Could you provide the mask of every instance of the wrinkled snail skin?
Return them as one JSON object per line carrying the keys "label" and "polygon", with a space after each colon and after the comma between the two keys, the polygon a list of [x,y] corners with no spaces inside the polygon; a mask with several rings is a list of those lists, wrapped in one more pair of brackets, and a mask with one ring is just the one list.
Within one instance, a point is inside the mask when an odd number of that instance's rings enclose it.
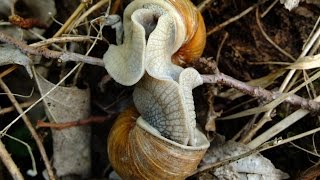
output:
{"label": "wrinkled snail skin", "polygon": [[[201,55],[205,46],[206,36],[206,32],[202,16],[193,4],[188,0],[135,0],[126,7],[123,18],[124,34],[124,43],[119,46],[111,45],[103,58],[107,71],[114,80],[121,84],[130,86],[138,82],[142,77],[146,71],[155,78],[162,79],[171,79],[176,80],[178,74],[182,71],[181,67],[177,66],[173,64],[181,65],[192,61],[198,59]],[[156,71],[155,67],[160,69]]]}
{"label": "wrinkled snail skin", "polygon": [[137,84],[133,93],[133,100],[136,107],[144,120],[159,131],[161,135],[174,141],[184,145],[190,145],[192,146],[196,144],[195,132],[196,126],[196,117],[194,103],[192,93],[192,89],[202,84],[203,82],[199,73],[194,68],[185,68],[180,74],[178,81],[156,79],[146,74]]}
{"label": "wrinkled snail skin", "polygon": [[142,119],[134,108],[129,108],[120,115],[112,128],[108,138],[108,153],[111,164],[115,171],[124,179],[184,179],[189,176],[197,167],[209,146],[209,143],[205,136],[200,132],[196,130],[197,144],[194,146],[184,146],[161,136],[154,130]]}

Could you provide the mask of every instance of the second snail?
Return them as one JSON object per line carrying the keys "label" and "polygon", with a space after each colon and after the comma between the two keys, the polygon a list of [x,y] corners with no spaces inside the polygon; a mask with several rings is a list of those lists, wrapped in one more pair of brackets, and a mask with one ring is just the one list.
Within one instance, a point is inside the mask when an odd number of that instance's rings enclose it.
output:
{"label": "second snail", "polygon": [[184,179],[192,174],[210,145],[204,134],[196,128],[196,118],[192,93],[192,89],[203,83],[199,73],[193,68],[182,69],[179,65],[198,59],[201,55],[204,48],[206,35],[204,23],[200,13],[190,1],[186,0],[179,1],[173,0],[135,0],[126,7],[123,17],[124,35],[123,44],[118,46],[111,45],[103,57],[108,74],[120,84],[129,86],[136,84],[133,97],[136,108],[131,108],[120,115],[110,132],[108,140],[108,156],[114,170],[124,179]]}

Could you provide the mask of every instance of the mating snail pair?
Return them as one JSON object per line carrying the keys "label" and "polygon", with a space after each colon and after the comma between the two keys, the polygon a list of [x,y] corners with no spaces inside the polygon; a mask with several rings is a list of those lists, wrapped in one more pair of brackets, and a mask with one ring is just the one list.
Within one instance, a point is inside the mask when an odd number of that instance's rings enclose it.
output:
{"label": "mating snail pair", "polygon": [[193,68],[183,68],[177,65],[190,62],[200,57],[204,48],[206,36],[204,23],[201,14],[189,0],[135,0],[126,7],[123,18],[124,30],[124,44],[117,46],[111,45],[103,58],[108,72],[118,83],[129,86],[136,84],[133,96],[135,105],[140,114],[133,109],[129,109],[120,115],[110,132],[108,140],[108,153],[111,164],[115,171],[124,179],[183,179],[189,176],[196,168],[210,144],[204,134],[199,131],[196,126],[192,89],[203,83],[199,73]]}

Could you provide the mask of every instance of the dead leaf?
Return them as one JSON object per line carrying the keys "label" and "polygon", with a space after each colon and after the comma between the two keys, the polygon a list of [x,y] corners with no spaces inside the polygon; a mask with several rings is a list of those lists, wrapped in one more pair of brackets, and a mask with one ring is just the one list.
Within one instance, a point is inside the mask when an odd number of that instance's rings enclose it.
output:
{"label": "dead leaf", "polygon": [[[260,154],[254,154],[214,170],[213,174],[219,178],[217,179],[235,179],[233,178],[240,179],[266,179],[270,180],[285,179],[289,178],[288,174],[283,172],[280,170],[275,168],[271,161],[264,157]],[[210,147],[203,159],[203,161],[205,164],[218,162],[228,158],[234,157],[247,152],[250,151],[250,148],[243,144],[231,141],[229,141],[222,145],[218,145]]]}
{"label": "dead leaf", "polygon": [[290,11],[294,8],[298,6],[300,1],[301,0],[280,0],[280,3],[283,4],[284,4],[285,8],[289,10]]}
{"label": "dead leaf", "polygon": [[[59,130],[52,130],[53,142],[53,165],[59,178],[68,175],[77,175],[83,178],[87,178],[90,174],[91,164],[90,144],[91,134],[91,130],[90,126],[80,126],[67,129]],[[77,121],[88,117],[90,113],[90,95],[88,89],[82,90],[75,87],[61,87],[59,86],[43,99],[46,109],[46,113],[50,121],[58,123],[64,122]],[[55,85],[48,81],[36,73],[35,76],[40,92],[42,96],[53,88]]]}
{"label": "dead leaf", "polygon": [[4,65],[13,64],[17,64],[21,65],[25,67],[27,71],[31,78],[33,76],[30,65],[32,62],[32,61],[29,57],[24,54],[18,49],[11,45],[4,44],[0,44],[0,66]]}

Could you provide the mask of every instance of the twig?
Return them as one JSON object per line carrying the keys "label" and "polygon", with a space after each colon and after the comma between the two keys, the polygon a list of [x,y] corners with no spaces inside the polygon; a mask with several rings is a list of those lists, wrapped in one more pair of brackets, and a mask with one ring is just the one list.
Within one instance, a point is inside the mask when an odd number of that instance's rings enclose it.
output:
{"label": "twig", "polygon": [[74,21],[79,15],[86,6],[87,3],[83,2],[81,2],[81,3],[73,13],[64,24],[53,37],[58,37],[62,35],[64,33],[68,31],[69,31],[69,30],[71,26]]}
{"label": "twig", "polygon": [[229,36],[229,33],[227,32],[225,32],[222,40],[219,46],[216,57],[216,63],[218,66],[219,62],[220,56],[222,48],[226,40]]}
{"label": "twig", "polygon": [[[320,35],[320,26],[319,26],[315,33],[313,35],[310,39],[310,40],[306,45],[299,57],[298,59],[303,57],[307,55],[309,51],[312,47],[313,45],[319,37]],[[283,82],[278,90],[282,92],[286,87],[290,81],[293,75],[294,75],[296,71],[297,70],[293,69],[292,70],[291,69]],[[308,55],[313,55],[311,54],[310,54]]]}
{"label": "twig", "polygon": [[15,137],[11,136],[7,134],[5,134],[5,136],[25,146],[26,147],[31,159],[32,163],[32,169],[30,169],[27,171],[27,175],[29,175],[33,177],[37,175],[38,172],[37,171],[35,159],[31,149],[30,145],[29,145],[25,142]]}
{"label": "twig", "polygon": [[76,27],[77,26],[88,16],[93,12],[98,9],[105,4],[109,2],[109,0],[103,0],[99,1],[91,7],[84,13],[74,22],[74,26]]}
{"label": "twig", "polygon": [[118,10],[120,6],[121,2],[121,0],[115,0],[111,9],[111,14],[115,14]]}
{"label": "twig", "polygon": [[264,30],[261,23],[259,13],[259,8],[256,8],[256,21],[259,28],[262,34],[269,43],[273,45],[276,49],[289,58],[290,58],[293,62],[297,60],[290,54],[277,45],[267,34]]}
{"label": "twig", "polygon": [[6,149],[4,144],[3,144],[1,140],[0,141],[0,156],[3,163],[7,168],[11,175],[14,180],[23,180],[24,178],[21,173],[19,169],[12,159],[10,154],[9,153]]}
{"label": "twig", "polygon": [[213,1],[214,0],[205,0],[201,2],[197,7],[197,9],[201,12],[205,11],[211,4]]}
{"label": "twig", "polygon": [[[271,112],[274,110],[272,109],[271,109],[265,113],[260,121],[258,121],[257,125],[252,128],[248,133],[248,135],[244,137],[247,140],[251,139],[262,126],[271,119]],[[298,59],[303,57],[309,53],[313,53],[308,51],[313,47],[313,45],[319,37],[320,33],[320,26],[319,26],[313,35],[310,35],[309,41],[306,44],[302,52],[298,58]],[[292,85],[295,81],[291,80],[297,70],[293,69],[292,70],[291,69],[282,83],[279,89],[279,92],[284,92],[284,90],[288,87],[289,81]],[[295,117],[291,120],[287,120],[291,122],[289,123],[287,124],[292,124],[293,123],[300,119]],[[255,142],[255,144],[259,143],[260,139]],[[277,133],[281,132],[282,131],[277,131]],[[317,23],[316,23],[317,25],[319,24]],[[304,116],[303,114],[302,118]],[[313,54],[308,54],[311,55]]]}
{"label": "twig", "polygon": [[307,171],[304,171],[300,177],[299,178],[299,179],[304,180],[314,180],[318,178],[316,177],[320,177],[320,161],[314,165],[306,170]]}
{"label": "twig", "polygon": [[244,16],[253,10],[260,5],[266,2],[268,0],[262,0],[248,8],[242,12],[238,15],[231,18],[224,22],[213,28],[207,32],[207,36],[209,36],[218,31],[222,29],[226,26],[236,21]]}
{"label": "twig", "polygon": [[23,53],[27,54],[43,56],[47,58],[51,58],[60,59],[63,61],[72,61],[83,62],[89,64],[101,66],[104,66],[102,59],[97,58],[69,52],[62,52],[46,49],[48,48],[43,48],[33,47],[28,45],[23,42],[12,37],[0,31],[0,41],[3,42],[13,45],[22,51]]}
{"label": "twig", "polygon": [[49,45],[54,43],[58,43],[75,42],[80,42],[87,41],[91,40],[92,37],[86,36],[82,36],[78,37],[57,37],[48,39],[38,42],[32,44],[29,46],[38,47]]}
{"label": "twig", "polygon": [[0,78],[2,78],[7,75],[9,74],[16,69],[17,69],[18,65],[12,65],[11,67],[0,73]]}
{"label": "twig", "polygon": [[[15,107],[13,106],[9,107],[3,108],[0,109],[0,115],[1,115],[11,112],[15,110]],[[34,103],[36,101],[30,101],[22,103],[20,105],[21,108],[25,108],[28,107]]]}
{"label": "twig", "polygon": [[[35,130],[32,125],[28,117],[28,116],[24,115],[26,114],[22,115],[22,117],[23,120],[29,130],[37,145],[40,153],[41,155],[49,175],[50,179],[54,180],[55,178],[52,168],[44,147],[40,138]],[[18,102],[15,98],[11,93],[10,89],[8,87],[3,81],[0,77],[0,85],[2,89],[6,92],[8,97],[19,113],[22,114],[24,113],[22,108],[20,107]]]}
{"label": "twig", "polygon": [[261,14],[261,18],[263,18],[275,5],[280,1],[278,0],[274,0],[274,2]]}
{"label": "twig", "polygon": [[[268,101],[272,101],[283,94],[279,92],[274,92],[266,90],[260,87],[256,87],[250,86],[243,82],[235,79],[229,76],[219,72],[214,73],[216,74],[210,75],[201,75],[204,83],[215,83],[228,86],[236,89],[243,93],[244,93],[251,96],[256,97],[262,98]],[[320,113],[320,105],[317,101],[309,100],[293,94],[285,99],[285,103],[286,101],[292,105],[298,106],[304,109],[306,109],[310,111]]]}
{"label": "twig", "polygon": [[37,122],[36,128],[46,127],[47,128],[51,128],[59,130],[72,127],[78,126],[82,126],[87,125],[93,123],[101,123],[105,121],[105,120],[109,118],[109,116],[91,116],[91,117],[77,121],[73,121],[60,123],[50,122],[45,122],[40,120],[38,121]]}
{"label": "twig", "polygon": [[317,157],[318,158],[320,158],[320,155],[315,152],[313,152],[310,150],[308,150],[299,146],[292,142],[290,142],[290,146],[291,145],[296,148],[307,153]]}
{"label": "twig", "polygon": [[[248,146],[252,148],[256,147],[265,142],[284,130],[285,129],[293,124],[308,114],[309,112],[308,110],[300,109],[299,109],[282,120],[277,123],[277,124],[273,126],[257,137],[250,142],[249,141]],[[320,96],[319,96],[315,99],[313,100],[317,101],[320,101]]]}

